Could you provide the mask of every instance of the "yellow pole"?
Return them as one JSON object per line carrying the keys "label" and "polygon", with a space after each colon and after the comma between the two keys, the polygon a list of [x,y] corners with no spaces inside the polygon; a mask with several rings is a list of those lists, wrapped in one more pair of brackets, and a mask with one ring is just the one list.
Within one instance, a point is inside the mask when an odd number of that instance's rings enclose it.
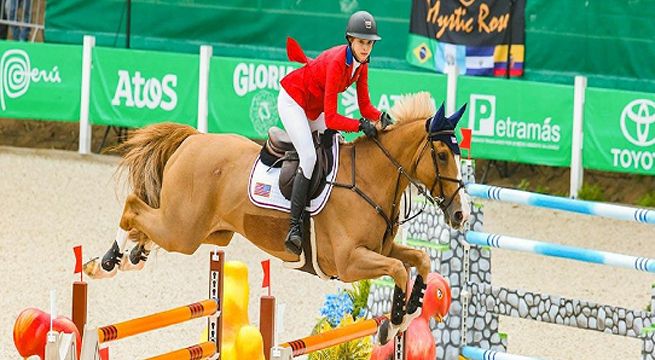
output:
{"label": "yellow pole", "polygon": [[101,343],[112,341],[149,331],[184,322],[189,320],[214,314],[218,308],[218,304],[216,300],[210,299],[158,313],[98,328],[98,342]]}
{"label": "yellow pole", "polygon": [[313,352],[327,348],[356,339],[375,334],[379,326],[387,317],[380,316],[375,318],[354,323],[350,325],[307,337],[281,344],[280,347],[284,347],[291,348],[293,352],[293,356],[297,356]]}
{"label": "yellow pole", "polygon": [[208,341],[185,348],[177,350],[164,354],[149,358],[146,360],[182,360],[186,359],[193,360],[199,360],[208,358],[216,353],[216,345],[212,342]]}

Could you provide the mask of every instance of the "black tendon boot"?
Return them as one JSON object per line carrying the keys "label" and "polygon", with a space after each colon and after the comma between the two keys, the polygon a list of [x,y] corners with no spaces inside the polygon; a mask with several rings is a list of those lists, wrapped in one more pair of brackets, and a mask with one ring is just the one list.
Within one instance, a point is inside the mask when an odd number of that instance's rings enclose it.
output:
{"label": "black tendon boot", "polygon": [[422,307],[423,301],[426,285],[423,280],[422,275],[418,274],[415,279],[413,287],[412,292],[408,301],[406,313],[412,315],[418,310]]}
{"label": "black tendon boot", "polygon": [[305,178],[300,167],[298,167],[294,180],[291,199],[290,220],[290,226],[288,234],[285,241],[285,248],[296,255],[300,255],[302,252],[303,233],[302,228],[302,217],[307,201],[310,182],[310,179]]}
{"label": "black tendon boot", "polygon": [[391,313],[390,316],[390,320],[384,320],[378,330],[378,341],[380,345],[384,345],[394,337],[395,337],[406,313],[405,302],[406,302],[405,295],[401,288],[396,285],[393,292]]}

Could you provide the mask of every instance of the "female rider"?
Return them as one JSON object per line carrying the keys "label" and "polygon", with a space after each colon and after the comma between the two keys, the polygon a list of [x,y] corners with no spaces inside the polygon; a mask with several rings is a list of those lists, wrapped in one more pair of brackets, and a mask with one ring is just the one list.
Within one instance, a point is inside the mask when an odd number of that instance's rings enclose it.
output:
{"label": "female rider", "polygon": [[[293,183],[290,214],[290,227],[284,246],[293,254],[300,255],[302,251],[302,217],[307,201],[310,181],[316,161],[316,156],[311,133],[315,131],[322,132],[327,129],[339,130],[351,132],[362,131],[369,137],[375,137],[377,133],[374,123],[380,120],[383,128],[392,123],[389,115],[376,109],[371,103],[368,88],[368,64],[373,46],[381,38],[378,34],[375,20],[371,14],[365,11],[358,11],[350,17],[346,31],[347,45],[336,46],[323,52],[315,59],[308,59],[298,44],[292,39],[288,39],[287,52],[290,60],[304,63],[304,66],[291,72],[281,80],[281,88],[278,99],[278,109],[281,120],[299,156],[299,167]],[[360,121],[337,114],[337,96],[347,88],[356,81],[358,105],[362,117]]]}

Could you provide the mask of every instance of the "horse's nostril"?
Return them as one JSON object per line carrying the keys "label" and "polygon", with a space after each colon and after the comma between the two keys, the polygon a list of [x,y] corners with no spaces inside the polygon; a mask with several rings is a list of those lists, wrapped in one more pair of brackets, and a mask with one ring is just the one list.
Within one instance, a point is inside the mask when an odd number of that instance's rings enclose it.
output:
{"label": "horse's nostril", "polygon": [[461,222],[463,219],[464,218],[463,213],[462,211],[458,211],[454,213],[454,220],[458,222]]}

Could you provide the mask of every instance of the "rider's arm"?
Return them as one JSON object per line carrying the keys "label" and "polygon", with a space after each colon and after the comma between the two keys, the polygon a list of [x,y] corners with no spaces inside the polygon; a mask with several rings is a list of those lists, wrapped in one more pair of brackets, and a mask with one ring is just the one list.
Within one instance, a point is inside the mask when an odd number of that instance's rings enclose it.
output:
{"label": "rider's arm", "polygon": [[326,70],[326,79],[324,97],[324,112],[326,125],[329,129],[356,132],[359,128],[359,122],[355,119],[344,116],[337,113],[338,89],[336,84],[340,81],[341,76],[343,76],[343,71],[338,61],[330,61]]}
{"label": "rider's arm", "polygon": [[368,87],[368,65],[362,65],[361,72],[356,84],[357,91],[357,95],[358,103],[361,115],[365,118],[374,121],[378,121],[382,113],[378,110],[371,104]]}

